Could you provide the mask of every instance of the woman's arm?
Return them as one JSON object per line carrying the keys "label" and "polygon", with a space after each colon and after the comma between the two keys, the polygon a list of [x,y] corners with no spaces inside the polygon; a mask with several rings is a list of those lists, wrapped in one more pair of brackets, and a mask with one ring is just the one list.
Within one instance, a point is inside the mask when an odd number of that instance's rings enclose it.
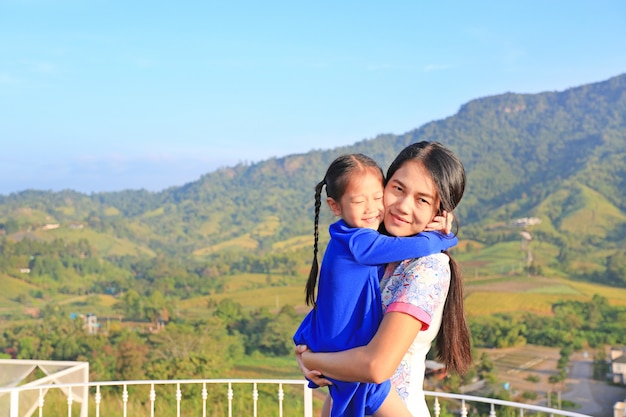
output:
{"label": "woman's arm", "polygon": [[301,361],[307,369],[320,371],[325,377],[329,377],[344,381],[381,383],[391,377],[421,328],[421,322],[409,314],[398,312],[390,312],[385,315],[379,328],[372,340],[367,345],[339,352],[332,352],[314,353],[309,350],[301,353]]}

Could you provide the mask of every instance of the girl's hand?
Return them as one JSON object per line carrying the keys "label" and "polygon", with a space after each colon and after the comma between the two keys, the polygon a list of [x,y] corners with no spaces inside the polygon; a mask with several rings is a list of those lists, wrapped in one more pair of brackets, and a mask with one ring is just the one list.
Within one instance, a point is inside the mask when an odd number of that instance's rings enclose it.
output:
{"label": "girl's hand", "polygon": [[435,216],[431,222],[426,225],[424,231],[439,231],[446,235],[451,233],[454,217],[453,214],[443,211],[441,216]]}
{"label": "girl's hand", "polygon": [[302,356],[305,352],[310,352],[307,345],[297,345],[294,352],[295,352],[296,360],[299,366],[301,371],[306,379],[321,387],[332,385],[332,382],[324,377],[321,372],[314,370],[310,370],[305,366],[303,361]]}

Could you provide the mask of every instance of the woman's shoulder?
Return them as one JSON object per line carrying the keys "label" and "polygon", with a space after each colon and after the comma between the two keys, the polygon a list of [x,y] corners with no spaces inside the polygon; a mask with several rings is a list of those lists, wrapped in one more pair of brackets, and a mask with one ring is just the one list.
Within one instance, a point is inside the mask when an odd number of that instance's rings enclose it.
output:
{"label": "woman's shoulder", "polygon": [[450,258],[447,254],[442,252],[442,253],[433,254],[418,258],[409,259],[402,262],[405,270],[418,268],[423,269],[429,268],[432,269],[449,269],[449,262]]}

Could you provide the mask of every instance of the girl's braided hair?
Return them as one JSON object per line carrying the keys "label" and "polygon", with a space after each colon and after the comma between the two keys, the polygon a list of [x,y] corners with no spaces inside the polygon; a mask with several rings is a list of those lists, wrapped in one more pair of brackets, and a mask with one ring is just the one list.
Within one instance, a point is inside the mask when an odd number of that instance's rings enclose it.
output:
{"label": "girl's braided hair", "polygon": [[358,153],[356,154],[348,154],[340,156],[333,161],[328,168],[324,177],[315,187],[314,224],[314,244],[313,248],[314,252],[313,261],[305,289],[307,305],[315,306],[315,291],[319,269],[318,258],[319,222],[322,188],[326,188],[327,197],[339,202],[354,174],[362,173],[363,171],[373,169],[380,174],[382,180],[384,176],[382,170],[373,159],[363,154]]}

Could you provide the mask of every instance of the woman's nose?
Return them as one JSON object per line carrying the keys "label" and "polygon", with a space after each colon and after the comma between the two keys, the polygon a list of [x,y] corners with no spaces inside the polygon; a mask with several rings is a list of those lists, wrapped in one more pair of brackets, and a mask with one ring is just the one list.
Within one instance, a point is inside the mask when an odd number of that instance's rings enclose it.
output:
{"label": "woman's nose", "polygon": [[402,212],[403,213],[407,213],[410,211],[409,206],[409,201],[410,200],[405,197],[401,197],[396,200],[395,205],[397,210]]}

